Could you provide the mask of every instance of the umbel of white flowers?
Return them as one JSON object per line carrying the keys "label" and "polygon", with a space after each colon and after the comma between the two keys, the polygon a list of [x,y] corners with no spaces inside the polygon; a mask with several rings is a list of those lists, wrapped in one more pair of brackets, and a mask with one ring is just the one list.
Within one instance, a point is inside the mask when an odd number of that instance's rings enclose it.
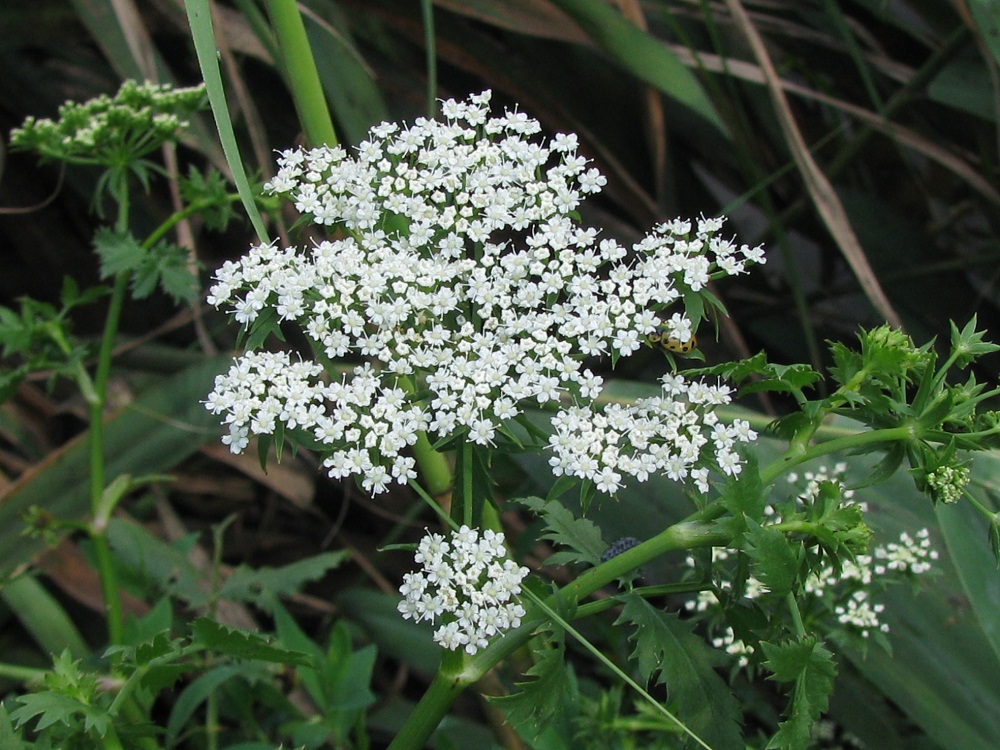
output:
{"label": "umbel of white flowers", "polygon": [[441,534],[430,533],[421,538],[415,558],[422,570],[405,574],[400,591],[403,596],[397,608],[406,620],[442,622],[434,634],[434,641],[448,650],[463,648],[470,655],[485,647],[493,636],[519,626],[525,610],[515,597],[521,592],[521,582],[530,570],[506,558],[505,535],[486,529],[480,537],[479,531],[464,525],[447,539]]}
{"label": "umbel of white flowers", "polygon": [[208,302],[231,308],[237,321],[249,328],[265,313],[299,327],[324,358],[366,358],[349,376],[329,382],[320,364],[295,360],[286,353],[246,352],[218,379],[206,405],[229,426],[225,442],[238,453],[253,436],[272,435],[280,428],[305,431],[323,447],[324,466],[334,478],[357,476],[366,490],[376,494],[415,478],[415,463],[406,450],[423,430],[434,440],[456,437],[481,445],[496,445],[508,423],[531,406],[566,404],[556,415],[550,447],[554,472],[593,481],[601,492],[614,493],[627,479],[662,474],[706,488],[711,468],[735,475],[741,469],[736,444],[756,437],[745,422],[722,425],[711,411],[731,398],[728,386],[667,376],[659,396],[605,411],[594,404],[604,382],[582,364],[590,356],[624,357],[637,352],[648,334],[665,324],[668,335],[686,341],[693,325],[681,312],[666,313],[685,291],[700,291],[711,279],[744,272],[748,263],[763,262],[763,251],[720,237],[722,219],[662,223],[630,248],[576,223],[575,214],[585,196],[598,192],[606,180],[578,154],[576,136],[561,134],[549,141],[538,139],[539,123],[516,110],[491,118],[488,91],[462,102],[444,101],[442,121],[419,119],[407,128],[390,123],[375,126],[353,155],[339,147],[284,151],[268,190],[289,197],[322,237],[306,248],[253,247],[246,256],[219,269]]}

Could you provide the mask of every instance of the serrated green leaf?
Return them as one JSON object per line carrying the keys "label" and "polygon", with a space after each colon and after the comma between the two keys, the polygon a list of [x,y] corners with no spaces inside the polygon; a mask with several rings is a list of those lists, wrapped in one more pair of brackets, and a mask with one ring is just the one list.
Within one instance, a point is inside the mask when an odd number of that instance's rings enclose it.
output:
{"label": "serrated green leaf", "polygon": [[786,720],[780,724],[778,733],[772,738],[767,747],[782,750],[805,750],[811,744],[813,724],[827,708],[836,672],[832,654],[822,646],[815,637],[807,637],[800,640],[777,644],[762,642],[761,646],[767,658],[765,665],[773,674],[768,678],[783,683],[794,683]]}
{"label": "serrated green leaf", "polygon": [[783,596],[791,592],[797,580],[802,556],[802,545],[779,531],[761,526],[751,521],[746,537],[747,545],[744,551],[753,562],[752,573],[774,596]]}
{"label": "serrated green leaf", "polygon": [[630,657],[636,662],[642,679],[648,680],[657,674],[657,681],[667,687],[670,702],[676,705],[679,719],[696,735],[715,750],[743,750],[744,744],[741,736],[739,704],[726,684],[713,668],[711,648],[700,638],[693,634],[691,625],[680,620],[677,615],[657,610],[640,597],[628,594],[623,610],[615,625],[633,624],[636,628],[629,638],[636,645]]}
{"label": "serrated green leaf", "polygon": [[535,728],[536,735],[542,731],[552,719],[560,714],[563,700],[570,688],[564,656],[564,645],[560,639],[552,648],[534,649],[533,654],[536,660],[533,666],[527,670],[526,676],[533,678],[527,681],[516,683],[520,691],[508,696],[487,698],[490,702],[504,711],[510,724],[529,725]]}
{"label": "serrated green leaf", "polygon": [[146,251],[135,237],[128,233],[122,233],[116,232],[106,227],[101,227],[94,236],[94,248],[100,260],[100,278],[105,279],[110,278],[120,272],[133,271],[141,266],[146,256]]}
{"label": "serrated green leaf", "polygon": [[728,478],[722,494],[724,507],[729,511],[729,515],[720,520],[719,525],[734,536],[733,546],[738,547],[742,544],[738,536],[744,534],[750,521],[758,523],[763,522],[767,498],[758,467],[758,460],[755,453],[749,453],[744,456],[744,468],[737,476]]}
{"label": "serrated green leaf", "polygon": [[24,742],[19,734],[15,729],[6,708],[0,703],[0,746],[6,750],[26,750],[29,746]]}
{"label": "serrated green leaf", "polygon": [[220,624],[206,617],[196,619],[192,625],[192,635],[196,643],[210,650],[234,659],[253,660],[290,665],[304,665],[309,663],[309,659],[304,653],[283,648],[273,639],[261,635]]}
{"label": "serrated green leaf", "polygon": [[348,557],[348,553],[344,551],[322,553],[282,567],[264,567],[255,569],[242,565],[236,568],[219,589],[220,598],[241,602],[251,602],[269,611],[273,609],[280,596],[287,596],[299,592],[306,583],[320,579],[330,570],[338,566]]}
{"label": "serrated green leaf", "polygon": [[537,497],[527,497],[517,501],[541,516],[548,530],[541,538],[550,540],[559,545],[569,547],[572,551],[559,551],[548,560],[553,564],[563,564],[569,562],[584,562],[595,566],[601,563],[601,556],[608,545],[602,538],[601,531],[592,521],[575,517],[572,513],[556,500],[543,500]]}
{"label": "serrated green leaf", "polygon": [[51,691],[46,691],[19,696],[16,700],[20,705],[11,712],[11,718],[18,727],[23,727],[37,716],[36,731],[40,731],[54,724],[70,725],[88,709],[87,705],[66,695]]}

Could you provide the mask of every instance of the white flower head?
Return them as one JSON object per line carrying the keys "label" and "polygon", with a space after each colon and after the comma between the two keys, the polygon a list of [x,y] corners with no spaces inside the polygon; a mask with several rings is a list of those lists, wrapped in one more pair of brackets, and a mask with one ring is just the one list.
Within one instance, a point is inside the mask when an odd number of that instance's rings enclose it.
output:
{"label": "white flower head", "polygon": [[400,593],[404,596],[397,608],[405,619],[443,623],[434,632],[434,640],[447,650],[463,648],[470,655],[485,647],[494,636],[519,626],[526,611],[516,598],[521,590],[521,583],[530,570],[505,558],[507,553],[503,533],[483,532],[463,525],[446,543],[439,534],[428,534],[419,543],[415,560],[421,564],[422,570],[405,574]]}
{"label": "white flower head", "polygon": [[[505,439],[504,425],[530,407],[572,404],[558,419],[592,421],[601,413],[593,403],[603,383],[583,363],[588,356],[603,355],[616,359],[639,351],[667,308],[720,275],[739,272],[750,256],[717,236],[722,219],[662,224],[630,248],[577,223],[580,202],[600,190],[604,180],[577,151],[579,139],[568,134],[542,139],[538,122],[515,110],[491,115],[489,91],[462,101],[444,101],[440,122],[421,118],[407,126],[379,124],[352,153],[341,147],[287,150],[279,153],[277,174],[265,189],[288,197],[328,237],[305,248],[255,247],[243,258],[222,265],[208,299],[213,306],[230,308],[238,322],[254,331],[296,324],[324,357],[367,359],[342,381],[324,385],[320,372],[304,371],[287,383],[264,374],[254,352],[241,358],[208,399],[209,408],[237,427],[230,446],[239,450],[254,436],[275,434],[276,425],[305,432],[323,446],[327,471],[334,477],[360,476],[364,488],[376,494],[416,476],[406,450],[424,430],[433,442],[459,438],[490,447]],[[695,386],[678,377],[680,395],[665,391],[659,402],[636,406],[637,439],[626,458],[609,450],[584,450],[584,469],[561,466],[562,473],[593,474],[603,491],[613,492],[624,479],[664,471],[670,457],[671,473],[705,483],[696,459],[712,454],[716,467],[734,475],[740,468],[735,452],[667,414],[677,402],[685,413],[703,413],[729,398],[722,386]],[[691,332],[691,321],[679,313],[668,319],[674,333]],[[643,445],[668,445],[652,461],[642,456]]]}

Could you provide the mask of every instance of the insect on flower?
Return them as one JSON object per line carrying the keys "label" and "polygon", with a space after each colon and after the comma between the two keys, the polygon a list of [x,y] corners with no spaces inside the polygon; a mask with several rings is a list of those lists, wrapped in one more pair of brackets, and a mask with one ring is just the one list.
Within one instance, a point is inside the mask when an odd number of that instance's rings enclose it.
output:
{"label": "insect on flower", "polygon": [[697,339],[693,334],[688,340],[682,340],[670,335],[666,326],[661,326],[647,336],[648,341],[655,346],[659,347],[669,352],[687,355],[698,347]]}

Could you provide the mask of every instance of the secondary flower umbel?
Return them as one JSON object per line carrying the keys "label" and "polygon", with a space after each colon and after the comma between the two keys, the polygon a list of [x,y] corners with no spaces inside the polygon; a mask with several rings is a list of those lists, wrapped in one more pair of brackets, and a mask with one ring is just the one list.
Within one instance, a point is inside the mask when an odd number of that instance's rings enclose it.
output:
{"label": "secondary flower umbel", "polygon": [[[605,179],[578,154],[576,136],[560,134],[550,141],[534,141],[540,124],[517,111],[490,118],[488,91],[465,102],[445,101],[443,122],[420,119],[407,128],[385,123],[373,129],[352,158],[342,147],[282,152],[270,191],[287,195],[317,226],[339,229],[306,250],[262,245],[219,269],[209,302],[232,307],[237,321],[252,329],[293,321],[304,331],[318,354],[329,358],[358,357],[370,360],[340,382],[326,383],[320,370],[309,366],[279,373],[288,362],[249,353],[218,379],[208,407],[229,424],[228,444],[241,451],[251,436],[277,436],[280,423],[321,445],[326,467],[336,478],[356,474],[371,493],[413,479],[413,462],[403,452],[422,429],[435,441],[457,438],[488,446],[506,438],[506,425],[529,407],[571,401],[562,438],[552,441],[559,471],[598,481],[606,493],[618,488],[616,476],[661,473],[694,478],[694,461],[735,474],[738,462],[733,443],[746,440],[746,430],[720,431],[710,413],[715,404],[729,401],[726,389],[678,380],[665,384],[659,407],[621,408],[615,425],[652,425],[657,448],[633,466],[579,434],[581,425],[594,422],[602,379],[581,364],[590,355],[629,356],[664,320],[670,336],[688,338],[693,323],[682,314],[663,315],[667,307],[702,290],[711,279],[743,272],[748,262],[763,262],[762,251],[718,237],[722,219],[664,223],[630,248],[575,223],[575,212],[585,197],[599,191]],[[700,398],[705,387],[719,398]]]}
{"label": "secondary flower umbel", "polygon": [[422,567],[422,571],[405,574],[400,591],[404,598],[397,607],[405,619],[434,622],[439,619],[444,622],[434,633],[435,642],[450,650],[464,649],[470,655],[485,647],[493,636],[519,626],[525,611],[515,597],[520,593],[522,580],[531,571],[506,558],[505,535],[487,530],[480,536],[478,530],[463,526],[448,538],[434,533],[426,535],[419,544],[415,559]]}

